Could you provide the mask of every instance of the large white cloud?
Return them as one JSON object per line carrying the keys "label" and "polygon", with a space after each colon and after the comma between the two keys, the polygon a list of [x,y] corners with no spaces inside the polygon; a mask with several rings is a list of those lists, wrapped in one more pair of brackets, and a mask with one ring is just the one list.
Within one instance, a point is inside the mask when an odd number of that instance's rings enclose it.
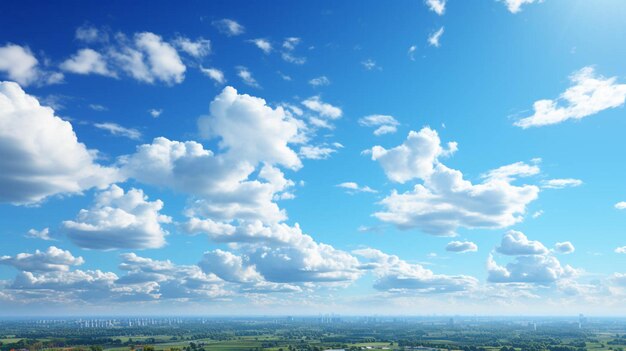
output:
{"label": "large white cloud", "polygon": [[21,253],[14,256],[0,256],[0,264],[4,264],[13,266],[22,271],[35,272],[69,271],[70,266],[77,266],[84,263],[84,259],[81,257],[75,257],[68,251],[60,249],[54,246],[50,246],[46,251],[42,251],[36,250],[34,254],[26,253]]}
{"label": "large white cloud", "polygon": [[42,106],[37,99],[25,93],[18,84],[11,82],[0,82],[0,170],[0,202],[7,202],[15,204],[31,204],[39,202],[51,195],[60,194],[78,193],[93,187],[104,187],[119,178],[116,169],[102,166],[95,163],[97,152],[86,148],[84,144],[79,143],[70,123],[56,116],[51,108]]}
{"label": "large white cloud", "polygon": [[254,165],[261,161],[273,164],[278,164],[295,169],[302,166],[297,154],[287,145],[298,140],[301,122],[293,118],[281,107],[274,109],[267,105],[265,100],[245,94],[238,94],[233,87],[226,87],[212,102],[210,106],[210,115],[199,119],[198,124],[203,137],[220,137],[220,147],[225,150],[226,154],[236,159],[247,161]]}
{"label": "large white cloud", "polygon": [[104,190],[96,195],[93,207],[89,209],[84,209],[79,212],[75,221],[63,221],[63,227],[70,239],[79,246],[86,248],[107,250],[112,249],[129,248],[133,249],[158,248],[164,246],[167,233],[160,225],[171,222],[171,218],[158,212],[163,208],[163,202],[159,200],[150,202],[141,189],[132,189],[125,193],[123,189],[116,185],[112,185],[109,189]]}
{"label": "large white cloud", "polygon": [[534,114],[528,117],[522,118],[514,124],[523,128],[535,127],[556,124],[571,119],[581,119],[590,116],[607,109],[623,106],[626,99],[626,84],[617,84],[617,77],[607,78],[596,74],[594,67],[589,66],[581,69],[570,76],[572,85],[555,100],[547,99],[537,101],[533,104]]}
{"label": "large white cloud", "polygon": [[448,275],[436,274],[420,265],[408,263],[397,256],[386,254],[379,250],[369,248],[352,251],[353,253],[369,260],[369,264],[366,264],[365,268],[372,269],[377,279],[374,284],[374,288],[379,290],[400,292],[405,291],[414,291],[422,293],[449,293],[470,290],[478,285],[478,280],[474,277],[463,275],[452,276]]}
{"label": "large white cloud", "polygon": [[379,203],[386,209],[374,214],[380,220],[394,224],[402,229],[417,228],[427,233],[448,236],[454,235],[458,227],[473,228],[494,228],[507,227],[523,220],[527,205],[538,197],[539,187],[532,185],[517,186],[511,183],[518,177],[535,174],[539,170],[525,164],[518,163],[502,167],[487,173],[482,183],[474,184],[464,178],[461,172],[447,167],[439,161],[441,157],[449,155],[456,150],[456,143],[448,143],[447,150],[442,147],[438,134],[429,128],[425,128],[418,132],[410,132],[406,141],[401,145],[389,150],[377,145],[371,149],[372,159],[379,161],[389,179],[401,183],[417,178],[423,183],[414,185],[412,190],[402,193],[395,190]]}

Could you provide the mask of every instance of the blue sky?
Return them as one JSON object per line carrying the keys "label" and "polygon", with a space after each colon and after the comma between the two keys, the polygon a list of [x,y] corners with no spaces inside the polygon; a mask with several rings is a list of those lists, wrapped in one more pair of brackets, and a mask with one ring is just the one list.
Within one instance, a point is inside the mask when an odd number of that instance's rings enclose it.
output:
{"label": "blue sky", "polygon": [[625,131],[626,51],[618,40],[626,35],[625,4],[620,1],[454,1],[417,1],[379,2],[146,2],[5,2],[0,5],[0,301],[1,314],[304,314],[330,312],[349,314],[570,314],[623,315],[626,296],[626,212],[622,140]]}

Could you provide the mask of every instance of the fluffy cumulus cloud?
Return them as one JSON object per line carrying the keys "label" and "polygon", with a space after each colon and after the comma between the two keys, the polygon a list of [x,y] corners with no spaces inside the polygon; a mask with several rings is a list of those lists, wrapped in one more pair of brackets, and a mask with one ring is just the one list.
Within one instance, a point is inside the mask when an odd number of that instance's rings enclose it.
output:
{"label": "fluffy cumulus cloud", "polygon": [[31,84],[35,84],[39,85],[60,83],[63,79],[62,73],[48,71],[41,68],[38,60],[30,50],[29,48],[13,44],[8,44],[0,48],[0,72],[5,74],[7,78],[18,83],[23,86],[27,86]]}
{"label": "fluffy cumulus cloud", "polygon": [[511,230],[504,235],[500,244],[496,249],[497,252],[502,254],[511,256],[524,255],[538,255],[547,254],[549,251],[541,242],[530,240],[522,232]]}
{"label": "fluffy cumulus cloud", "polygon": [[36,98],[25,93],[18,84],[11,82],[0,82],[0,170],[0,202],[7,202],[15,204],[35,204],[54,194],[74,194],[93,187],[104,187],[119,178],[115,169],[98,165],[96,161],[97,151],[86,149],[86,146],[78,141],[71,124],[56,116],[51,108],[42,106]]}
{"label": "fluffy cumulus cloud", "polygon": [[626,254],[626,246],[621,246],[623,247],[617,247],[614,251],[615,253],[622,254]]}
{"label": "fluffy cumulus cloud", "polygon": [[614,206],[615,208],[619,210],[623,210],[626,209],[626,201],[619,201],[621,202],[617,202]]}
{"label": "fluffy cumulus cloud", "polygon": [[288,37],[283,41],[282,46],[281,58],[285,61],[291,63],[299,65],[303,64],[307,61],[305,57],[294,56],[294,52],[297,46],[301,43],[301,39],[297,37]]}
{"label": "fluffy cumulus cloud", "polygon": [[555,100],[550,99],[538,100],[533,105],[534,111],[533,115],[518,120],[514,125],[524,128],[537,127],[561,123],[570,119],[578,120],[598,113],[604,110],[623,106],[626,99],[626,84],[617,84],[617,77],[606,78],[596,73],[594,67],[589,66],[581,69],[570,76],[571,86]]}
{"label": "fluffy cumulus cloud", "polygon": [[117,76],[114,72],[110,71],[107,65],[106,59],[101,54],[94,50],[90,49],[81,49],[73,56],[63,62],[60,66],[60,68],[68,72],[79,74],[94,74],[106,76]]}
{"label": "fluffy cumulus cloud", "polygon": [[380,202],[384,210],[373,214],[381,220],[393,224],[402,229],[417,228],[427,233],[447,236],[454,235],[457,228],[496,228],[507,227],[523,220],[527,205],[538,197],[539,187],[532,185],[516,185],[512,183],[520,177],[535,174],[533,166],[521,163],[505,166],[489,172],[485,175],[482,183],[474,184],[464,178],[460,171],[448,168],[440,162],[440,158],[451,155],[457,148],[456,143],[448,143],[447,147],[443,148],[437,132],[429,128],[424,128],[418,132],[410,132],[406,141],[401,145],[391,149],[375,146],[369,151],[373,160],[378,161],[390,180],[401,183],[416,179],[421,181],[409,191],[401,193],[395,190]]}
{"label": "fluffy cumulus cloud", "polygon": [[220,141],[219,145],[232,158],[249,162],[255,164],[261,161],[278,164],[294,169],[301,167],[301,163],[297,155],[288,145],[297,141],[300,123],[284,111],[283,107],[271,108],[263,99],[244,94],[239,94],[233,87],[226,87],[213,101],[210,106],[210,116],[201,118],[198,122],[201,133],[204,137],[218,137]]}
{"label": "fluffy cumulus cloud", "polygon": [[412,291],[429,294],[436,293],[452,293],[473,290],[478,284],[478,280],[474,277],[463,275],[448,275],[436,274],[429,270],[418,264],[412,264],[405,261],[394,255],[390,255],[375,249],[368,248],[353,251],[353,253],[370,261],[363,265],[363,269],[372,270],[376,278],[374,288],[381,291],[400,292]]}
{"label": "fluffy cumulus cloud", "polygon": [[529,240],[524,234],[520,232],[511,231],[505,234],[500,245],[496,248],[496,252],[513,257],[513,261],[509,262],[505,266],[497,264],[492,254],[489,255],[487,263],[488,281],[495,283],[527,283],[544,285],[562,282],[568,280],[577,276],[578,272],[577,270],[568,265],[562,265],[559,261],[541,242]]}
{"label": "fluffy cumulus cloud", "polygon": [[118,267],[127,273],[115,281],[118,289],[131,287],[131,291],[147,292],[143,294],[135,293],[135,298],[154,299],[164,300],[169,299],[203,301],[228,296],[233,294],[225,288],[224,281],[213,274],[206,274],[196,265],[178,265],[168,260],[161,261],[139,256],[134,253],[127,253],[120,256],[122,261]]}
{"label": "fluffy cumulus cloud", "polygon": [[71,266],[83,265],[84,261],[83,257],[75,257],[68,251],[60,249],[54,246],[50,246],[46,251],[42,251],[36,250],[34,254],[26,253],[21,253],[14,256],[0,256],[0,264],[10,265],[21,271],[36,272],[69,271]]}
{"label": "fluffy cumulus cloud", "polygon": [[397,127],[399,123],[393,116],[385,115],[370,115],[359,119],[358,123],[362,126],[376,128],[373,133],[373,134],[377,136],[394,133],[397,131]]}
{"label": "fluffy cumulus cloud", "polygon": [[212,274],[206,274],[196,265],[178,265],[168,261],[160,261],[139,256],[134,253],[122,254],[119,269],[126,274],[121,277],[114,273],[97,270],[73,270],[70,268],[84,263],[81,257],[76,258],[70,252],[52,247],[45,252],[25,253],[10,257],[2,257],[2,263],[10,264],[21,270],[16,277],[6,285],[3,291],[6,295],[23,303],[32,302],[61,303],[110,303],[171,300],[182,301],[207,301],[232,295],[232,292],[225,288],[225,281]]}
{"label": "fluffy cumulus cloud", "polygon": [[126,248],[133,249],[158,248],[164,246],[167,233],[160,224],[172,222],[170,218],[158,212],[163,208],[163,202],[159,200],[150,202],[141,189],[132,189],[127,192],[115,184],[111,187],[97,194],[92,208],[80,210],[75,221],[68,220],[63,222],[63,227],[70,239],[79,246],[84,248],[105,250]]}
{"label": "fluffy cumulus cloud", "polygon": [[468,252],[474,252],[478,251],[478,246],[474,243],[470,241],[450,241],[446,246],[446,251],[463,253]]}
{"label": "fluffy cumulus cloud", "polygon": [[47,241],[51,241],[55,240],[50,236],[50,233],[49,228],[45,228],[41,230],[31,229],[25,234],[25,237],[33,239],[39,239]]}
{"label": "fluffy cumulus cloud", "polygon": [[574,253],[575,249],[574,245],[570,242],[568,241],[564,241],[566,242],[557,242],[555,245],[555,250],[560,253],[567,254]]}
{"label": "fluffy cumulus cloud", "polygon": [[[255,266],[255,271],[259,273],[265,281],[277,283],[307,283],[349,282],[358,278],[361,274],[358,260],[347,252],[339,250],[329,245],[316,242],[311,236],[304,234],[298,225],[293,226],[283,223],[277,223],[266,225],[259,221],[242,222],[239,226],[230,229],[214,227],[214,223],[202,223],[196,222],[195,229],[199,232],[205,232],[205,229],[218,229],[207,233],[213,240],[220,242],[237,243],[239,248],[247,256],[247,266]],[[246,277],[254,275],[251,270],[241,269],[235,271],[231,266],[228,271],[236,273],[240,276],[237,280],[242,280]],[[230,261],[239,260],[229,255],[221,253],[217,256]],[[212,260],[216,259],[216,253],[210,255]]]}
{"label": "fluffy cumulus cloud", "polygon": [[[186,67],[179,54],[179,50],[195,58],[200,58],[210,53],[210,42],[202,38],[195,41],[182,37],[175,38],[172,42],[168,42],[159,35],[151,32],[136,33],[130,38],[122,33],[117,33],[112,40],[83,40],[98,47],[82,49],[59,65],[64,71],[79,74],[95,74],[112,77],[118,77],[124,74],[144,83],[155,83],[159,82],[171,85],[181,83],[185,77]],[[106,32],[85,25],[81,29],[82,37],[91,38],[91,32],[103,37]]]}

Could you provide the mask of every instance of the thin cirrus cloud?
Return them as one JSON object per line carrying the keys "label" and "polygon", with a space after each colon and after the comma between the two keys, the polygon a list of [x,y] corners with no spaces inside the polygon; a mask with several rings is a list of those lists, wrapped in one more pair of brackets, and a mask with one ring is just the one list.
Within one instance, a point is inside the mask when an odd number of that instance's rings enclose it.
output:
{"label": "thin cirrus cloud", "polygon": [[440,41],[442,36],[444,32],[444,28],[443,26],[438,29],[438,30],[434,32],[429,36],[427,41],[430,46],[436,47],[440,47]]}
{"label": "thin cirrus cloud", "polygon": [[522,10],[522,6],[528,4],[539,3],[543,1],[541,0],[501,0],[505,5],[509,11],[510,12],[514,14],[518,13]]}
{"label": "thin cirrus cloud", "polygon": [[[136,129],[124,127],[116,123],[110,122],[104,122],[102,123],[94,123],[94,126],[99,129],[104,130],[110,133],[111,135],[125,137],[133,140],[137,140],[141,139],[142,135],[140,131]],[[160,113],[158,113],[157,116],[158,117]]]}
{"label": "thin cirrus cloud", "polygon": [[245,31],[245,27],[234,20],[225,18],[225,19],[216,20],[211,23],[215,26],[222,34],[229,36],[237,36],[243,34]]}
{"label": "thin cirrus cloud", "polygon": [[446,0],[425,0],[425,2],[429,9],[434,12],[440,16],[444,14],[445,10],[446,2]]}
{"label": "thin cirrus cloud", "polygon": [[392,134],[397,131],[397,127],[399,123],[393,116],[387,115],[369,115],[364,117],[363,117],[358,120],[359,125],[366,127],[371,127],[376,128],[373,133],[374,135],[378,136],[386,134]]}
{"label": "thin cirrus cloud", "polygon": [[588,66],[575,72],[570,76],[571,86],[556,99],[544,99],[536,101],[533,105],[534,114],[519,120],[513,124],[524,129],[557,124],[570,120],[579,120],[596,114],[602,111],[623,106],[626,99],[626,84],[617,83],[617,77],[607,78],[597,74],[594,67]]}

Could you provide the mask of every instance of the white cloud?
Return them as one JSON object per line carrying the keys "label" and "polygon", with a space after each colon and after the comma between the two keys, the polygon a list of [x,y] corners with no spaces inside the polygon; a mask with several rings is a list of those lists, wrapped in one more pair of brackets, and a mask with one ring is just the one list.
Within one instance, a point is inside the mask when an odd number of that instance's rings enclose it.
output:
{"label": "white cloud", "polygon": [[[578,274],[577,270],[568,265],[563,266],[540,241],[530,241],[523,233],[515,231],[510,231],[504,235],[500,246],[496,247],[496,251],[505,255],[514,256],[514,260],[505,266],[501,266],[496,263],[491,253],[487,261],[488,279],[489,282],[500,283],[521,283],[546,284],[556,283],[565,279],[573,278]],[[567,242],[562,245],[562,250],[558,248],[559,244],[557,244],[557,250],[563,253],[568,253],[573,251],[573,245]]]}
{"label": "white cloud", "polygon": [[176,50],[172,45],[164,41],[161,36],[150,32],[143,32],[134,34],[132,42],[121,34],[117,36],[118,42],[118,47],[112,46],[108,48],[108,55],[118,68],[137,80],[148,83],[152,83],[159,81],[170,85],[180,83],[184,80],[186,68]]}
{"label": "white cloud", "polygon": [[440,39],[444,32],[444,27],[442,26],[441,28],[434,32],[428,37],[428,41],[429,45],[436,47],[439,47],[440,45]]}
{"label": "white cloud", "polygon": [[107,33],[89,25],[84,25],[77,28],[75,32],[75,38],[80,41],[87,42],[85,43],[105,42],[109,39]]}
{"label": "white cloud", "polygon": [[418,264],[412,264],[405,261],[394,255],[389,255],[375,249],[368,248],[353,251],[354,254],[365,258],[369,260],[369,264],[365,264],[366,269],[372,269],[377,279],[374,284],[374,288],[378,290],[395,292],[412,291],[431,294],[434,293],[451,293],[465,291],[474,289],[478,284],[478,280],[474,277],[462,275],[452,276],[448,275],[436,274],[429,270]]}
{"label": "white cloud", "polygon": [[174,45],[182,51],[195,58],[201,58],[206,56],[211,53],[211,44],[210,40],[201,37],[195,40],[195,41],[185,37],[178,37],[173,41]]}
{"label": "white cloud", "polygon": [[218,249],[216,250],[205,252],[202,259],[198,265],[206,273],[211,273],[216,275],[222,279],[229,282],[243,283],[255,281],[259,281],[263,279],[260,274],[256,271],[254,266],[247,266],[242,257],[233,254],[233,253]]}
{"label": "white cloud", "polygon": [[367,59],[361,62],[361,63],[364,68],[369,71],[374,70],[374,69],[381,70],[381,67],[377,65],[377,64],[374,60],[370,59]]}
{"label": "white cloud", "polygon": [[54,246],[50,246],[46,251],[42,251],[36,250],[34,254],[24,253],[20,253],[13,257],[9,256],[0,256],[0,264],[10,265],[21,271],[38,272],[69,271],[70,266],[75,266],[82,265],[85,260],[81,257],[74,257],[71,252],[60,249]]}
{"label": "white cloud", "polygon": [[415,52],[417,51],[417,47],[415,45],[411,45],[413,46],[410,46],[407,52],[407,56],[408,55],[410,60],[413,61],[415,61]]}
{"label": "white cloud", "polygon": [[394,133],[397,131],[397,127],[399,123],[393,116],[387,115],[371,115],[360,118],[358,122],[361,126],[370,127],[376,127],[373,135],[379,136],[381,135]]}
{"label": "white cloud", "polygon": [[149,109],[148,111],[150,115],[154,118],[158,118],[162,113],[164,111],[161,109]]}
{"label": "white cloud", "polygon": [[210,116],[201,117],[198,122],[201,134],[205,137],[220,137],[219,147],[224,150],[235,160],[247,161],[255,165],[259,162],[277,163],[289,168],[296,169],[302,166],[297,154],[287,145],[297,141],[299,134],[300,123],[289,115],[281,106],[275,109],[267,105],[265,100],[245,94],[239,94],[233,87],[226,87],[213,101],[210,106]]}
{"label": "white cloud", "polygon": [[214,68],[205,68],[201,67],[200,69],[203,74],[204,74],[219,84],[223,84],[227,81],[226,80],[222,71],[218,69]]}
{"label": "white cloud", "polygon": [[426,3],[430,10],[441,16],[442,15],[444,14],[445,10],[446,0],[425,0]]}
{"label": "white cloud", "polygon": [[522,232],[511,230],[503,236],[500,246],[496,247],[496,251],[501,254],[514,256],[521,255],[536,255],[547,254],[549,251],[541,242],[528,240],[528,238]]}
{"label": "white cloud", "polygon": [[337,150],[328,146],[320,145],[321,146],[306,145],[301,147],[298,154],[305,159],[311,159],[315,160],[328,159],[333,153],[337,152]]}
{"label": "white cloud", "polygon": [[302,104],[309,109],[319,114],[320,116],[334,120],[340,118],[342,115],[342,110],[338,107],[332,105],[328,103],[323,102],[319,96],[314,96],[302,101]]}
{"label": "white cloud", "polygon": [[211,23],[222,33],[228,36],[237,36],[243,34],[245,31],[245,27],[235,21],[231,19],[223,19],[217,20]]}
{"label": "white cloud", "polygon": [[521,10],[522,5],[535,3],[536,2],[540,2],[543,0],[502,0],[500,1],[504,2],[510,12],[515,14],[516,13],[520,12]]}
{"label": "white cloud", "polygon": [[321,76],[312,79],[307,82],[311,85],[315,87],[321,86],[325,86],[330,85],[330,80],[325,76]]}
{"label": "white cloud", "polygon": [[614,206],[615,208],[619,210],[623,210],[626,209],[626,201],[621,201],[617,203]]}
{"label": "white cloud", "polygon": [[358,183],[354,182],[344,182],[339,184],[336,186],[347,190],[347,193],[351,194],[361,192],[374,193],[378,192],[368,186],[359,186]]}
{"label": "white cloud", "polygon": [[81,49],[73,56],[63,62],[60,66],[61,69],[72,73],[87,75],[92,74],[115,77],[115,73],[110,71],[107,66],[106,59],[101,54],[94,50],[90,49]]}
{"label": "white cloud", "polygon": [[423,128],[418,132],[410,131],[406,140],[403,144],[392,149],[386,149],[380,146],[374,146],[371,150],[371,159],[380,163],[389,179],[395,182],[402,183],[417,178],[425,179],[431,176],[434,171],[434,167],[439,157],[454,153],[456,150],[456,143],[449,143],[447,150],[443,149],[437,132],[429,128]]}
{"label": "white cloud", "polygon": [[13,44],[8,44],[0,48],[0,72],[5,72],[7,77],[23,86],[27,86],[31,84],[38,84],[38,85],[59,83],[64,79],[61,73],[48,72],[39,68],[39,62],[28,47],[24,47]]}
{"label": "white cloud", "polygon": [[553,189],[560,189],[570,187],[577,187],[583,184],[582,180],[570,178],[565,178],[567,179],[552,179],[542,182],[542,188]]}
{"label": "white cloud", "polygon": [[282,59],[287,62],[300,65],[306,63],[306,58],[302,57],[293,56],[293,52],[300,43],[302,39],[295,37],[288,37],[283,41],[282,45],[283,51],[281,54]]}
{"label": "white cloud", "polygon": [[120,136],[128,138],[133,140],[137,140],[141,139],[142,134],[139,130],[131,128],[127,128],[120,125],[116,123],[108,122],[101,123],[94,123],[94,126],[99,129],[105,130],[115,136]]}
{"label": "white cloud", "polygon": [[10,82],[0,82],[0,146],[0,170],[0,202],[7,202],[15,204],[35,204],[54,194],[76,194],[93,187],[104,187],[119,178],[116,169],[101,166],[95,163],[96,151],[87,149],[84,144],[79,143],[70,123],[55,116],[53,109],[39,105],[37,99],[25,93],[18,84]]}
{"label": "white cloud", "polygon": [[238,66],[237,69],[237,74],[243,82],[247,85],[254,87],[260,87],[260,86],[252,74],[247,68],[242,66]]}
{"label": "white cloud", "polygon": [[568,265],[563,266],[554,256],[546,255],[534,255],[520,256],[516,257],[514,261],[504,266],[497,265],[490,253],[487,264],[488,274],[488,281],[495,283],[524,283],[547,284],[554,283],[559,280],[574,277],[577,273],[575,269]]}
{"label": "white cloud", "polygon": [[29,238],[45,240],[46,241],[50,241],[54,240],[50,235],[49,228],[45,228],[41,230],[31,229],[26,233],[25,237]]}
{"label": "white cloud", "polygon": [[134,249],[157,248],[164,246],[167,233],[161,226],[162,223],[171,223],[171,218],[158,212],[163,208],[163,202],[159,200],[150,202],[141,189],[132,189],[125,193],[123,189],[116,185],[112,186],[96,195],[92,208],[84,209],[79,212],[75,221],[64,221],[63,226],[69,238],[79,246],[84,248],[104,250],[126,248]]}
{"label": "white cloud", "polygon": [[563,242],[558,242],[555,244],[555,248],[557,252],[565,254],[569,254],[574,252],[575,251],[575,247],[574,246],[571,242],[567,241]]}
{"label": "white cloud", "polygon": [[607,109],[623,106],[626,99],[626,84],[616,84],[617,77],[606,78],[596,74],[593,67],[587,66],[573,73],[570,77],[572,85],[555,100],[547,99],[536,101],[533,105],[534,111],[533,115],[521,119],[514,123],[517,126],[524,128],[543,126],[560,123],[570,119],[578,120],[590,116]]}
{"label": "white cloud", "polygon": [[523,220],[527,205],[538,197],[539,187],[532,185],[518,186],[511,184],[515,177],[528,174],[519,170],[527,171],[531,168],[518,164],[512,167],[503,167],[489,173],[485,180],[479,184],[473,184],[463,178],[463,174],[440,163],[439,158],[452,154],[456,149],[456,143],[448,143],[448,149],[443,149],[437,132],[425,127],[419,132],[410,132],[406,141],[400,146],[388,150],[376,145],[371,150],[372,159],[379,162],[390,180],[401,183],[417,178],[422,180],[423,184],[416,184],[411,191],[399,193],[395,190],[380,202],[386,209],[373,215],[385,222],[394,224],[402,229],[418,228],[430,234],[452,236],[458,227],[473,228],[496,228],[507,227]]}
{"label": "white cloud", "polygon": [[626,246],[621,246],[623,247],[617,247],[614,251],[615,253],[622,254],[626,254]]}
{"label": "white cloud", "polygon": [[446,246],[446,251],[455,252],[459,252],[463,253],[468,252],[474,252],[478,251],[478,247],[475,243],[468,241],[450,241]]}
{"label": "white cloud", "polygon": [[249,41],[252,43],[258,48],[264,52],[262,53],[268,54],[272,51],[272,47],[271,43],[267,40],[262,38],[256,38],[258,39],[253,39]]}

